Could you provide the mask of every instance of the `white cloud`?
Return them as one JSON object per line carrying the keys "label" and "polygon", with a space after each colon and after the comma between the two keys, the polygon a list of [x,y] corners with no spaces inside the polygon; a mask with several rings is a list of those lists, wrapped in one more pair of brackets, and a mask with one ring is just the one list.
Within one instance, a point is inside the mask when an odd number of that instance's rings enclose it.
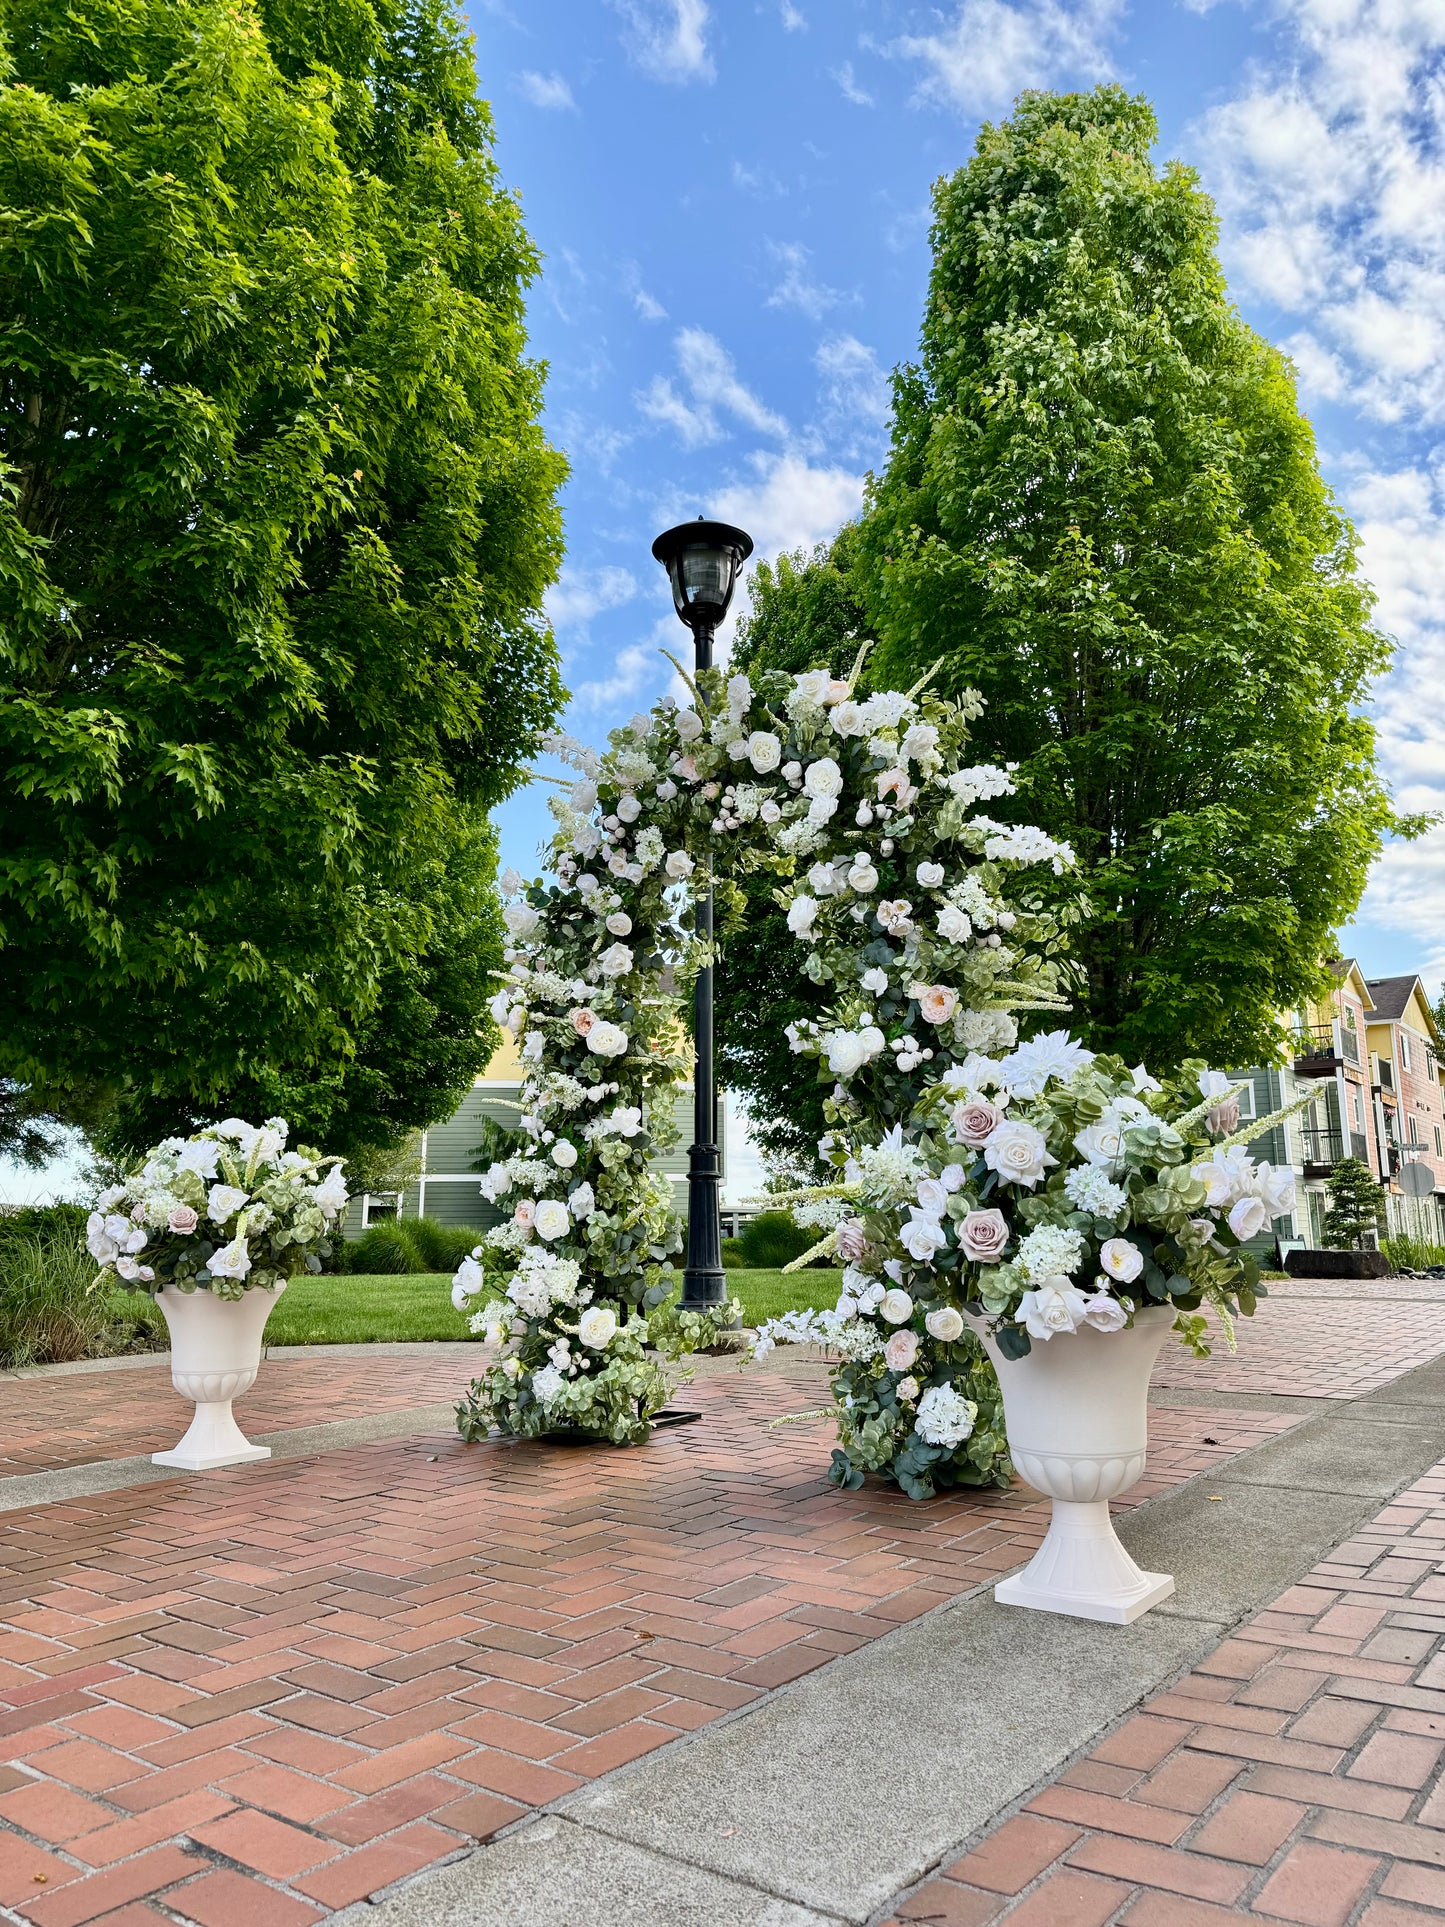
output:
{"label": "white cloud", "polygon": [[583,682],[577,690],[575,701],[583,708],[589,710],[605,709],[634,697],[661,667],[655,648],[643,644],[627,646],[618,652],[611,674],[605,678]]}
{"label": "white cloud", "polygon": [[634,303],[638,313],[645,320],[653,322],[661,321],[667,319],[667,310],[649,293],[644,289],[639,288],[634,295]]}
{"label": "white cloud", "polygon": [[859,512],[863,496],[863,476],[838,465],[814,466],[800,452],[790,450],[780,453],[756,452],[748,459],[752,477],[726,484],[709,499],[710,513],[747,530],[754,537],[755,553],[760,559],[830,539],[844,522]]}
{"label": "white cloud", "polygon": [[806,271],[810,251],[801,245],[770,243],[770,251],[783,270],[783,278],[767,299],[767,306],[774,308],[792,308],[815,321],[845,298],[839,291],[813,280]]}
{"label": "white cloud", "polygon": [[760,433],[780,437],[787,434],[786,421],[765,406],[739,378],[731,356],[715,337],[699,328],[685,328],[676,337],[675,352],[690,398],[680,393],[670,378],[658,375],[636,398],[639,409],[648,419],[673,427],[686,447],[696,447],[720,440],[726,432],[719,418],[720,411]]}
{"label": "white cloud", "polygon": [[576,110],[576,104],[567,79],[555,72],[544,74],[529,70],[521,73],[517,79],[518,90],[529,103],[539,108],[554,110]]}
{"label": "white cloud", "polygon": [[790,32],[807,31],[808,22],[802,12],[788,0],[782,0],[781,11],[781,19],[784,30]]}
{"label": "white cloud", "polygon": [[839,335],[821,342],[815,354],[815,365],[820,373],[825,416],[841,424],[854,424],[877,430],[888,422],[892,396],[887,376],[878,364],[874,351],[851,335]]}
{"label": "white cloud", "polygon": [[705,37],[710,15],[705,0],[611,0],[626,24],[624,41],[637,66],[652,79],[673,84],[713,80],[715,71]]}
{"label": "white cloud", "polygon": [[926,71],[919,89],[920,98],[973,114],[1006,106],[1021,89],[1069,80],[1103,78],[1110,70],[1108,44],[1124,12],[1124,0],[960,0],[952,24],[932,34],[900,37],[888,49],[897,56],[922,62]]}
{"label": "white cloud", "polygon": [[594,570],[565,568],[560,581],[547,591],[544,600],[544,609],[553,626],[559,630],[582,627],[598,614],[625,605],[638,594],[638,583],[629,570],[608,564]]}
{"label": "white cloud", "polygon": [[830,70],[830,76],[835,82],[846,99],[852,104],[864,107],[871,107],[875,104],[872,96],[857,83],[851,61],[844,61],[840,67]]}
{"label": "white cloud", "polygon": [[1208,113],[1195,131],[1203,172],[1220,205],[1224,261],[1235,283],[1300,321],[1291,345],[1307,398],[1347,402],[1383,422],[1445,420],[1445,11],[1437,0],[1273,0],[1277,51],[1252,69],[1238,95]]}

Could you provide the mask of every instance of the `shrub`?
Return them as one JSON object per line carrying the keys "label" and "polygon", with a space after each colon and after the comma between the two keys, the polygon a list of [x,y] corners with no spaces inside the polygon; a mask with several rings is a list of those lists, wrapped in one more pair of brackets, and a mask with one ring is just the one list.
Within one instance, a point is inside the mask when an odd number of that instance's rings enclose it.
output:
{"label": "shrub", "polygon": [[725,1270],[748,1268],[749,1262],[742,1245],[741,1236],[723,1239],[721,1246],[721,1260]]}
{"label": "shrub", "polygon": [[426,1271],[452,1273],[482,1240],[486,1234],[482,1227],[452,1226],[442,1224],[433,1219],[423,1217],[415,1220],[401,1220],[401,1229],[408,1236]]}
{"label": "shrub", "polygon": [[348,1270],[360,1274],[397,1275],[422,1272],[426,1268],[405,1227],[398,1221],[384,1220],[370,1226],[349,1249]]}
{"label": "shrub", "polygon": [[1401,1235],[1383,1239],[1380,1247],[1395,1269],[1423,1270],[1445,1266],[1445,1246],[1412,1236]]}
{"label": "shrub", "polygon": [[750,1222],[735,1241],[741,1248],[746,1266],[753,1269],[769,1269],[782,1267],[813,1247],[818,1242],[819,1232],[799,1228],[787,1211],[762,1212]]}
{"label": "shrub", "polygon": [[1335,1164],[1326,1182],[1331,1204],[1322,1224],[1322,1241],[1327,1248],[1346,1250],[1361,1248],[1365,1234],[1385,1229],[1385,1192],[1371,1171],[1359,1159],[1347,1158]]}
{"label": "shrub", "polygon": [[13,1238],[53,1232],[69,1236],[83,1246],[88,1208],[72,1202],[20,1207],[0,1214],[0,1247]]}
{"label": "shrub", "polygon": [[[38,1214],[39,1224],[17,1230],[10,1219],[0,1235],[0,1366],[13,1367],[65,1362],[128,1350],[164,1347],[166,1340],[160,1314],[144,1295],[128,1294],[121,1308],[106,1290],[92,1290],[98,1268],[84,1248],[72,1219]],[[46,1207],[45,1211],[70,1211],[70,1207]],[[83,1228],[85,1212],[79,1211],[79,1228]]]}

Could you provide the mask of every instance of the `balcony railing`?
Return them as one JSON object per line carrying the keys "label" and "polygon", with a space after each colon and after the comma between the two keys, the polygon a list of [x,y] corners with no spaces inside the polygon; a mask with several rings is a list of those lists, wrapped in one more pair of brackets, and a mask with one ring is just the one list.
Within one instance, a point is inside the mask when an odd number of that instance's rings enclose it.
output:
{"label": "balcony railing", "polygon": [[1305,1177],[1323,1177],[1347,1155],[1341,1133],[1335,1130],[1307,1126],[1302,1133]]}
{"label": "balcony railing", "polygon": [[1293,1068],[1296,1076],[1332,1076],[1344,1061],[1338,1052],[1333,1025],[1324,1024],[1301,1027],[1294,1032],[1292,1040],[1294,1056]]}

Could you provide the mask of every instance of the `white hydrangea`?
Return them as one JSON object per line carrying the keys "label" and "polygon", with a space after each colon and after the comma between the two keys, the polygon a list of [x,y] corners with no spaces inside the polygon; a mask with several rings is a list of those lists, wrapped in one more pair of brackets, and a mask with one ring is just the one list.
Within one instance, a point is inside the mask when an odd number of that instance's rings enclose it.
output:
{"label": "white hydrangea", "polygon": [[917,1146],[904,1141],[901,1128],[895,1125],[876,1145],[862,1149],[855,1160],[851,1160],[844,1174],[850,1182],[861,1182],[868,1192],[880,1202],[897,1204],[912,1197],[919,1180],[927,1174],[927,1165]]}
{"label": "white hydrangea", "polygon": [[952,1385],[938,1385],[926,1390],[919,1401],[915,1421],[915,1430],[928,1444],[954,1449],[971,1435],[977,1416],[977,1404],[965,1398]]}
{"label": "white hydrangea", "polygon": [[1109,1220],[1117,1219],[1127,1204],[1127,1194],[1124,1189],[1113,1182],[1104,1166],[1092,1163],[1086,1163],[1070,1170],[1065,1177],[1064,1186],[1066,1197],[1080,1209]]}
{"label": "white hydrangea", "polygon": [[1031,1284],[1059,1275],[1071,1275],[1082,1261],[1084,1247],[1082,1237],[1071,1228],[1040,1224],[1024,1238],[1017,1252],[1015,1263]]}

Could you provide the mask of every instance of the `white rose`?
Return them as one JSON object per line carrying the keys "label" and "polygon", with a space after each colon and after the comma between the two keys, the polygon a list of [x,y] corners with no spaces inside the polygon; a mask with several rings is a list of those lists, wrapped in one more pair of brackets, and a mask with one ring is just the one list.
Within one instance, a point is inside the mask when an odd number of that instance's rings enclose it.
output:
{"label": "white rose", "polygon": [[1237,1238],[1243,1243],[1256,1236],[1266,1228],[1269,1222],[1269,1212],[1264,1202],[1256,1197],[1249,1196],[1239,1199],[1231,1208],[1228,1214],[1228,1223]]}
{"label": "white rose", "polygon": [[247,1191],[223,1184],[215,1184],[210,1189],[208,1196],[208,1215],[217,1224],[223,1223],[237,1212],[247,1202],[249,1195]]}
{"label": "white rose", "polygon": [[624,824],[630,824],[636,821],[641,813],[642,806],[639,800],[634,794],[624,793],[617,802],[616,811],[618,819]]}
{"label": "white rose", "polygon": [[936,889],[943,883],[945,874],[944,866],[930,861],[921,863],[917,866],[916,875],[920,886],[929,889]]}
{"label": "white rose", "polygon": [[879,995],[885,992],[889,986],[888,973],[880,967],[874,966],[863,972],[861,979],[862,988],[872,994]]}
{"label": "white rose", "polygon": [[540,921],[540,914],[530,903],[522,902],[507,906],[503,913],[503,920],[510,933],[519,940],[525,940],[535,932]]}
{"label": "white rose", "polygon": [[918,1335],[910,1329],[900,1329],[891,1335],[884,1348],[885,1362],[891,1371],[907,1372],[916,1361],[920,1347]]}
{"label": "white rose", "polygon": [[678,712],[675,721],[676,734],[682,743],[687,744],[697,741],[701,737],[704,727],[702,720],[696,712],[690,709],[683,709]]}
{"label": "white rose", "polygon": [[1085,1319],[1087,1308],[1081,1293],[1065,1278],[1047,1281],[1036,1290],[1025,1293],[1020,1303],[1019,1312],[1031,1337],[1047,1341],[1057,1333],[1074,1332]]}
{"label": "white rose", "polygon": [[1123,1328],[1127,1322],[1128,1315],[1126,1307],[1106,1292],[1098,1292],[1087,1301],[1084,1317],[1086,1323],[1092,1327],[1103,1332],[1111,1332]]}
{"label": "white rose", "polygon": [[1058,1161],[1047,1151],[1047,1142],[1042,1133],[1024,1120],[1005,1118],[992,1132],[983,1148],[984,1163],[1005,1181],[1032,1188],[1043,1176],[1047,1167],[1054,1166]]}
{"label": "white rose", "polygon": [[695,868],[694,860],[687,852],[679,850],[668,854],[664,866],[667,875],[674,880],[681,880],[690,876]]}
{"label": "white rose", "polygon": [[829,1069],[835,1077],[846,1078],[854,1074],[867,1060],[867,1052],[860,1036],[853,1031],[839,1030],[827,1034],[823,1040]]}
{"label": "white rose", "polygon": [[629,1042],[628,1033],[619,1026],[604,1020],[595,1022],[588,1033],[586,1041],[589,1052],[604,1057],[616,1057],[625,1054]]}
{"label": "white rose", "polygon": [[808,796],[833,798],[839,795],[843,787],[843,776],[838,764],[833,758],[822,758],[810,764],[805,771],[803,779],[803,790]]}
{"label": "white rose", "polygon": [[849,700],[839,703],[833,710],[831,721],[835,731],[844,737],[861,736],[871,726],[862,704]]}
{"label": "white rose", "polygon": [[617,941],[601,954],[599,962],[603,975],[612,978],[618,978],[626,975],[633,968],[633,951],[626,945]]}
{"label": "white rose", "polygon": [[1262,1162],[1258,1168],[1260,1195],[1271,1218],[1286,1215],[1294,1209],[1296,1201],[1296,1183],[1294,1171],[1286,1167],[1272,1167]]}
{"label": "white rose", "polygon": [[605,921],[605,926],[609,933],[619,938],[629,935],[633,927],[632,920],[628,914],[620,910],[609,915]]}
{"label": "white rose", "polygon": [[251,1267],[246,1238],[236,1239],[212,1255],[209,1261],[209,1269],[214,1276],[241,1279],[247,1275]]}
{"label": "white rose", "polygon": [[585,1182],[570,1193],[568,1202],[573,1218],[580,1222],[592,1216],[596,1208],[595,1192],[590,1182]]}
{"label": "white rose", "polygon": [[940,937],[947,942],[966,942],[972,934],[971,920],[962,910],[952,905],[946,905],[939,913],[935,926]]}
{"label": "white rose", "polygon": [[900,1229],[899,1237],[905,1248],[916,1262],[927,1263],[935,1253],[947,1244],[947,1236],[937,1219],[925,1215],[913,1218]]}
{"label": "white rose", "polygon": [[949,1305],[928,1312],[925,1318],[925,1327],[930,1336],[939,1342],[950,1343],[958,1339],[964,1330],[964,1321],[959,1311]]}
{"label": "white rose", "polygon": [[616,1313],[605,1307],[593,1306],[583,1313],[579,1322],[577,1336],[582,1344],[594,1350],[602,1350],[611,1340],[619,1327]]}
{"label": "white rose", "polygon": [[880,1316],[894,1325],[902,1325],[913,1315],[913,1301],[909,1293],[901,1288],[895,1287],[885,1293],[877,1308]]}
{"label": "white rose", "polygon": [[1113,1237],[1104,1242],[1100,1251],[1100,1262],[1103,1269],[1111,1278],[1124,1283],[1131,1283],[1139,1277],[1144,1267],[1144,1258],[1137,1245],[1127,1238]]}
{"label": "white rose", "polygon": [[1102,1167],[1115,1175],[1122,1169],[1124,1160],[1124,1142],[1122,1126],[1118,1121],[1105,1119],[1080,1131],[1073,1140],[1074,1148],[1085,1161]]}
{"label": "white rose", "polygon": [[578,1153],[574,1145],[566,1140],[559,1140],[551,1148],[550,1156],[555,1165],[562,1169],[570,1169],[577,1163]]}
{"label": "white rose", "polygon": [[563,1236],[570,1227],[570,1216],[566,1206],[558,1200],[544,1199],[537,1202],[532,1226],[540,1238],[550,1241]]}
{"label": "white rose", "polygon": [[754,731],[748,738],[746,747],[748,759],[755,771],[761,774],[776,770],[781,762],[781,745],[777,736],[767,731]]}
{"label": "white rose", "polygon": [[879,873],[867,856],[861,853],[854,860],[847,877],[848,885],[859,894],[870,894],[877,889],[880,880]]}
{"label": "white rose", "polygon": [[815,899],[806,895],[796,896],[788,909],[787,918],[788,929],[796,936],[805,937],[811,933],[819,906]]}
{"label": "white rose", "polygon": [[782,811],[778,804],[771,799],[763,801],[759,811],[760,821],[769,826],[776,824],[782,819]]}

